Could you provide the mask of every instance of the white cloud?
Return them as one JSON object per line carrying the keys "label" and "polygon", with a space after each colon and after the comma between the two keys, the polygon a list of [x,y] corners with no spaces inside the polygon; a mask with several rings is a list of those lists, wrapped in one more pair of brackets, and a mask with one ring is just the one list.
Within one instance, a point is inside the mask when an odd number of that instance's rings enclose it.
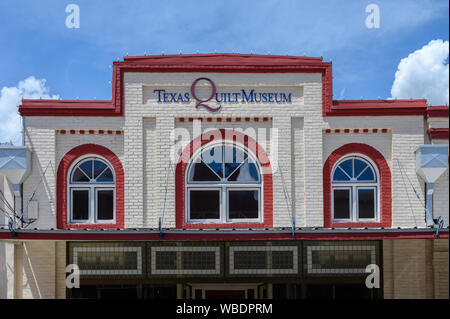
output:
{"label": "white cloud", "polygon": [[49,87],[46,87],[46,79],[36,79],[33,75],[24,80],[20,81],[16,87],[2,87],[0,94],[0,142],[11,142],[15,145],[22,145],[22,136],[21,132],[22,128],[21,118],[18,112],[18,106],[21,102],[22,98],[27,99],[58,99],[60,95],[49,95]]}
{"label": "white cloud", "polygon": [[431,41],[420,49],[408,55],[408,57],[402,59],[395,74],[395,79],[391,89],[392,98],[404,99],[415,98],[426,98],[429,105],[444,105],[449,103],[449,66],[448,62],[449,52],[449,41],[444,41],[440,39]]}

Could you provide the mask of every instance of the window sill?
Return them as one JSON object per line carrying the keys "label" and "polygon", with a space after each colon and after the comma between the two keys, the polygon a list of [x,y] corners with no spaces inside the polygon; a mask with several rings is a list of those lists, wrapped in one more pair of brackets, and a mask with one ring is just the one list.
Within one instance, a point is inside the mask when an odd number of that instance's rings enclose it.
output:
{"label": "window sill", "polygon": [[331,222],[329,226],[327,227],[332,228],[359,228],[368,227],[375,228],[384,227],[388,227],[390,226],[385,223],[377,221],[373,221],[375,222]]}
{"label": "window sill", "polygon": [[190,228],[190,229],[194,228],[198,229],[199,228],[206,229],[227,228],[234,228],[238,229],[251,228],[267,228],[267,226],[262,222],[250,222],[218,223],[212,223],[190,222],[188,223],[183,223],[179,228]]}
{"label": "window sill", "polygon": [[124,227],[120,226],[117,222],[115,223],[107,223],[99,224],[101,223],[96,224],[88,223],[67,223],[64,228],[69,229],[69,228],[76,229],[121,229]]}

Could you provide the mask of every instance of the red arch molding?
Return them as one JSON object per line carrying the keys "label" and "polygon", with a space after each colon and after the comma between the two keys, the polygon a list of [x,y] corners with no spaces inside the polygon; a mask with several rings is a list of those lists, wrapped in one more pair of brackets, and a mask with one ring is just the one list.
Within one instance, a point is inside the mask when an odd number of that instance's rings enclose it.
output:
{"label": "red arch molding", "polygon": [[[385,159],[381,153],[369,145],[357,143],[349,143],[351,144],[346,144],[332,152],[326,161],[323,170],[323,182],[324,204],[324,227],[346,227],[391,227],[392,221],[392,204],[391,181],[391,174],[390,169]],[[331,175],[334,164],[341,158],[346,155],[352,153],[357,153],[365,155],[374,161],[377,166],[380,176],[380,222],[332,222],[331,201]]]}
{"label": "red arch molding", "polygon": [[[124,228],[124,171],[121,163],[118,157],[111,151],[103,146],[94,144],[85,144],[76,147],[67,152],[62,159],[58,167],[57,176],[57,228],[62,229],[73,228],[102,229],[115,229]],[[103,156],[113,167],[115,171],[116,181],[116,223],[112,224],[69,224],[67,221],[67,205],[68,201],[67,194],[67,177],[69,168],[75,160],[82,156],[89,154]]]}
{"label": "red arch molding", "polygon": [[[273,228],[273,183],[272,170],[268,156],[264,150],[254,139],[249,136],[237,131],[221,129],[220,130],[210,131],[194,139],[182,151],[179,162],[177,164],[175,172],[176,212],[176,227],[179,228]],[[259,161],[262,169],[263,191],[263,223],[187,223],[185,219],[185,202],[186,198],[185,191],[185,173],[189,162],[193,154],[201,147],[213,141],[218,141],[217,136],[221,136],[220,140],[243,141],[243,145],[253,152]]]}

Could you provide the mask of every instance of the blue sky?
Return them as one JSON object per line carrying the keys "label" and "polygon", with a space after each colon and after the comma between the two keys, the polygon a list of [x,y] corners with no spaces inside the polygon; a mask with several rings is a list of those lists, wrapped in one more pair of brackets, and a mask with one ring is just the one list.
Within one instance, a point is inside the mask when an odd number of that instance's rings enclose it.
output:
{"label": "blue sky", "polygon": [[[414,1],[360,1],[329,0],[325,1],[262,0],[257,1],[235,0],[220,1],[192,0],[187,1],[119,0],[114,1],[74,0],[67,1],[55,0],[0,0],[0,88],[17,86],[19,82],[30,76],[46,80],[47,93],[59,95],[62,99],[93,99],[111,99],[111,74],[109,66],[113,61],[126,55],[160,54],[191,53],[227,52],[323,56],[325,61],[333,60],[334,98],[359,99],[362,95],[365,99],[390,97],[396,71],[402,59],[436,39],[449,40],[449,2],[444,0]],[[66,16],[65,7],[71,3],[77,4],[80,9],[80,29],[68,29],[65,24]],[[380,29],[370,29],[366,27],[366,6],[372,2],[380,7]],[[446,61],[448,71],[448,55]]]}

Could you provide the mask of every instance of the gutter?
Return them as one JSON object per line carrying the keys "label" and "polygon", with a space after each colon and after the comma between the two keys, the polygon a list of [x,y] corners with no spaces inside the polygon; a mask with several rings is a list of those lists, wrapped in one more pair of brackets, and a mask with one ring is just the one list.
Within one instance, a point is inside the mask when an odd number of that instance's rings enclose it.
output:
{"label": "gutter", "polygon": [[17,229],[14,239],[8,229],[0,229],[0,239],[33,240],[164,240],[168,241],[173,240],[229,240],[233,241],[246,240],[320,240],[332,239],[335,240],[344,239],[389,239],[402,238],[406,239],[421,238],[449,238],[449,228],[441,229],[440,234],[436,236],[434,229],[430,228],[423,228],[419,229],[413,228],[395,229],[298,229],[294,232],[297,237],[293,238],[291,229],[268,230],[219,230],[215,231],[207,230],[164,230],[165,237],[161,239],[159,230],[57,230],[25,230]]}

